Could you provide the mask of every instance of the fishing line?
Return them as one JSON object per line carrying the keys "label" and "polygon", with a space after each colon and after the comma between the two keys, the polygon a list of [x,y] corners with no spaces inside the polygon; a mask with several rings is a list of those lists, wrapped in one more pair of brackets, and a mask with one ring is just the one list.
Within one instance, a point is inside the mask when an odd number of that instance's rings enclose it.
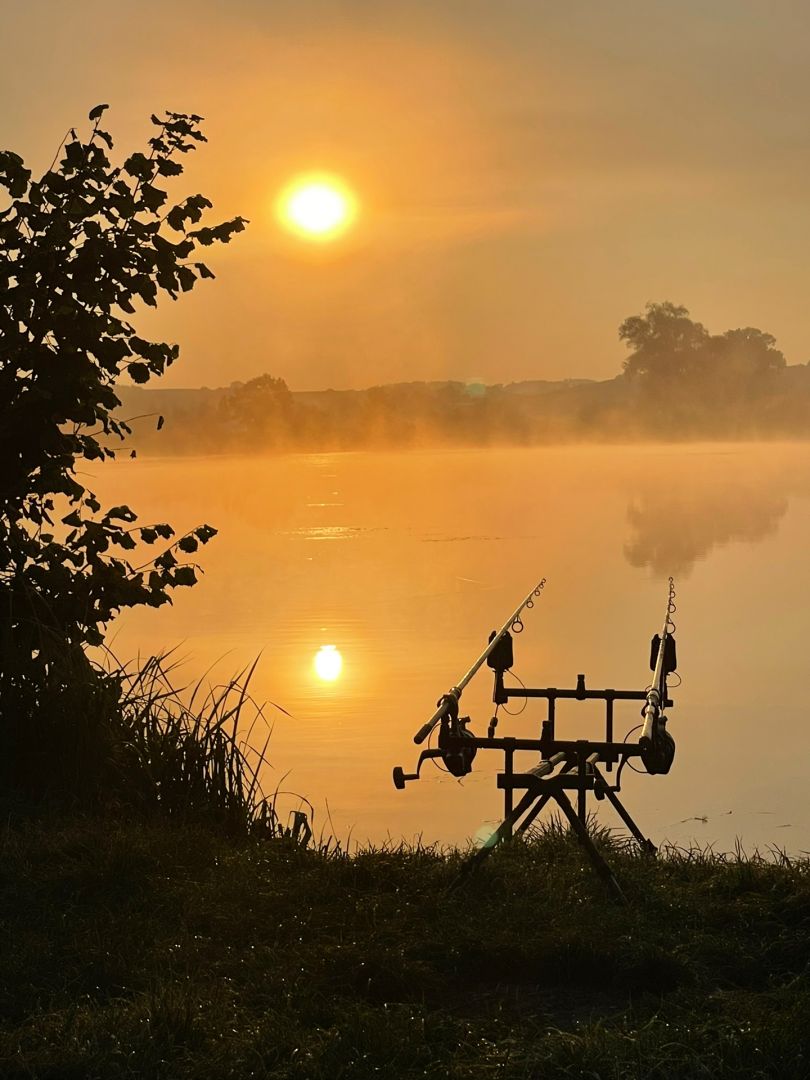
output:
{"label": "fishing line", "polygon": [[[526,709],[528,702],[528,698],[523,698],[521,707],[516,710],[510,710],[504,703],[503,708],[504,712],[508,715],[514,717],[521,715]],[[526,690],[526,686],[520,678],[514,671],[510,669],[503,674],[508,674],[514,678],[519,684],[523,690]],[[496,717],[497,715],[497,707],[496,709]]]}

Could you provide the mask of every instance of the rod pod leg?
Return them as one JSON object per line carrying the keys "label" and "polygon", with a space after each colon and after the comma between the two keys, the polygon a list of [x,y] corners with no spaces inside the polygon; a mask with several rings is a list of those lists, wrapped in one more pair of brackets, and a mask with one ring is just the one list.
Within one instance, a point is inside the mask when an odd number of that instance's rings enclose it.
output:
{"label": "rod pod leg", "polygon": [[623,904],[627,904],[627,900],[617,880],[610,867],[596,848],[587,829],[578,816],[566,793],[563,789],[559,789],[552,795],[566,816],[580,843],[586,851],[596,871],[608,885],[616,898]]}
{"label": "rod pod leg", "polygon": [[636,840],[644,853],[653,856],[657,856],[657,849],[650,839],[643,834],[615,792],[611,790],[600,771],[594,766],[594,771],[596,782],[601,785],[601,795],[608,800]]}
{"label": "rod pod leg", "polygon": [[[538,796],[534,791],[527,791],[518,803],[504,819],[488,840],[464,862],[456,878],[452,884],[451,890],[462,884],[470,875],[492,852],[501,843],[512,835],[512,829],[516,822]],[[542,796],[547,802],[548,796]]]}

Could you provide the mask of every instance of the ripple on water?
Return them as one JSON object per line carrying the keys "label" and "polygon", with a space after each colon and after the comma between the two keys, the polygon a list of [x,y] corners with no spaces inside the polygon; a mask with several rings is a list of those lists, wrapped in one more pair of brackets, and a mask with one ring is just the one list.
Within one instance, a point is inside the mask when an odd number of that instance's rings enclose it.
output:
{"label": "ripple on water", "polygon": [[307,540],[321,541],[326,540],[345,540],[355,538],[360,534],[369,530],[364,530],[359,527],[341,526],[321,526],[317,527],[303,527],[285,531],[281,535]]}

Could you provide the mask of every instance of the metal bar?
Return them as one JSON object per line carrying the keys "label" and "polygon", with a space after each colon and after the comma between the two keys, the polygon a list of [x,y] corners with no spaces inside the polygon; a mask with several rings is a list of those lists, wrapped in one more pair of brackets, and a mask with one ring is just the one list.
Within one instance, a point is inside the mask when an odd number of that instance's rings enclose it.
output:
{"label": "metal bar", "polygon": [[[504,788],[504,821],[508,821],[511,817],[513,809],[514,788],[510,786]],[[513,769],[514,753],[514,748],[510,746],[505,749],[505,756],[504,771],[510,777],[514,775]],[[513,831],[509,825],[505,838],[510,839]]]}
{"label": "metal bar", "polygon": [[[514,789],[525,789],[530,790],[543,785],[546,781],[553,780],[559,783],[561,787],[577,790],[580,786],[578,774],[573,770],[577,769],[577,763],[573,762],[569,771],[562,771],[553,777],[539,778],[528,773],[518,773],[511,776],[501,773],[496,776],[496,786],[500,789],[510,784]],[[584,785],[587,790],[591,790],[594,786],[594,777],[591,773],[585,775]]]}
{"label": "metal bar", "polygon": [[546,579],[542,579],[529,593],[489,643],[473,664],[456,684],[452,686],[442,700],[431,718],[419,730],[414,737],[414,743],[419,744],[425,740],[436,725],[446,713],[448,709],[446,698],[454,698],[457,703],[464,689],[486,660],[504,635],[515,623],[524,609],[532,601],[534,596],[539,596]]}
{"label": "metal bar", "polygon": [[[504,693],[507,699],[516,698],[545,698],[552,702],[557,699],[584,700],[634,700],[643,701],[647,700],[648,691],[587,690],[579,693],[575,690],[563,690],[555,688],[505,688]],[[673,706],[673,701],[669,698],[663,703],[668,707]]]}
{"label": "metal bar", "polygon": [[565,752],[560,752],[553,755],[551,758],[543,760],[537,765],[526,771],[528,774],[537,778],[545,776],[552,772],[567,756]]}
{"label": "metal bar", "polygon": [[[460,740],[448,739],[448,746],[474,746],[478,749],[498,749],[505,750],[510,747],[515,750],[531,750],[541,752],[548,742],[541,739],[524,739],[498,736],[493,738],[476,736],[470,739]],[[637,746],[632,743],[615,742],[609,743],[593,741],[588,743],[592,752],[597,752],[601,755],[608,754],[615,756],[637,756],[640,752]],[[553,752],[563,751],[568,753],[575,752],[578,744],[578,740],[561,740],[555,739],[552,743]]]}
{"label": "metal bar", "polygon": [[588,777],[586,769],[586,758],[585,749],[581,747],[578,753],[577,768],[577,815],[584,826],[587,822],[587,805],[586,801],[587,793],[587,783]]}

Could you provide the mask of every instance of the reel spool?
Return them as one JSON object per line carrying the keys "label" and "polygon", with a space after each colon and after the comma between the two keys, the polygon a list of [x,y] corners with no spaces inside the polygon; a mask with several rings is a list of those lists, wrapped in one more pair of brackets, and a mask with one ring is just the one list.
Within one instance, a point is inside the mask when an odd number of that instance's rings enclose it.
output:
{"label": "reel spool", "polygon": [[472,770],[472,763],[476,755],[475,735],[467,729],[470,717],[463,717],[458,720],[457,731],[451,735],[449,725],[442,725],[438,741],[438,747],[441,752],[441,759],[448,771],[456,777],[462,777],[469,774]]}
{"label": "reel spool", "polygon": [[667,774],[671,769],[675,754],[676,745],[674,739],[665,728],[663,720],[658,720],[652,739],[643,737],[639,740],[640,758],[648,774],[655,775]]}
{"label": "reel spool", "polygon": [[458,700],[452,695],[446,695],[444,699],[447,703],[447,711],[442,718],[438,741],[438,748],[442,762],[450,773],[458,778],[467,775],[472,771],[472,764],[477,752],[474,734],[468,730],[470,716],[458,717]]}

